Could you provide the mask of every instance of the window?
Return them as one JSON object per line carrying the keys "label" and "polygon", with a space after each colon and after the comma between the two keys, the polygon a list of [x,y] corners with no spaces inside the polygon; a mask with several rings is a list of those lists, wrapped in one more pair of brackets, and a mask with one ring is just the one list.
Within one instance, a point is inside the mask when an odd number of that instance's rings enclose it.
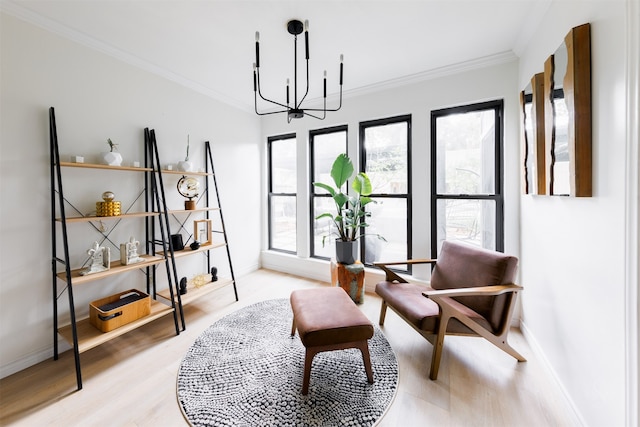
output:
{"label": "window", "polygon": [[[366,209],[373,214],[367,221],[369,225],[361,242],[361,253],[365,254],[363,262],[368,265],[381,259],[402,260],[411,258],[411,211],[411,173],[410,168],[411,116],[401,116],[392,118],[364,122],[360,123],[361,159],[361,168],[369,177],[372,183],[373,191],[371,196],[377,203],[368,204]],[[376,238],[375,233],[384,236],[386,242]]]}
{"label": "window", "polygon": [[269,233],[269,249],[287,252],[296,253],[296,189],[297,179],[296,156],[296,139],[295,134],[290,134],[268,138],[268,211]]}
{"label": "window", "polygon": [[494,101],[433,111],[431,117],[431,195],[432,256],[436,257],[443,240],[460,240],[477,246],[500,251],[504,251],[503,210],[503,160],[502,156],[503,134],[503,100]]}
{"label": "window", "polygon": [[329,259],[334,256],[335,250],[332,243],[335,236],[329,237],[335,230],[333,223],[328,218],[314,219],[324,212],[335,212],[335,205],[330,195],[325,190],[314,187],[313,182],[333,183],[330,173],[333,163],[339,154],[347,152],[347,126],[340,126],[331,128],[310,131],[310,146],[311,160],[310,164],[311,188],[311,256]]}

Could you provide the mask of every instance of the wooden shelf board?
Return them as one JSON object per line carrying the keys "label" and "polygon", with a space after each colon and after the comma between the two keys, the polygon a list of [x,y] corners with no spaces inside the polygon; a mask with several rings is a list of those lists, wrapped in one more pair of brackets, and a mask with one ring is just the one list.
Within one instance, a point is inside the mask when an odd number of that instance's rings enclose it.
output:
{"label": "wooden shelf board", "polygon": [[[174,251],[174,258],[179,258],[201,252],[204,252],[213,249],[225,246],[225,243],[215,243],[208,245],[201,245],[197,250],[192,250],[189,246],[185,246],[184,250],[178,251]],[[164,256],[164,252],[159,252],[158,255]]]}
{"label": "wooden shelf board", "polygon": [[[80,273],[84,268],[72,270],[71,272],[72,284],[76,285],[105,278],[117,274],[157,264],[164,261],[164,257],[159,255],[154,256],[152,255],[140,255],[140,257],[145,259],[145,261],[127,265],[121,265],[119,260],[111,262],[111,266],[109,270],[88,275],[81,275]],[[57,274],[58,278],[65,281],[67,280],[65,271]]]}
{"label": "wooden shelf board", "polygon": [[[181,300],[183,306],[205,295],[222,288],[233,283],[233,281],[229,278],[220,278],[214,282],[209,282],[198,288],[189,284],[187,289],[187,293],[181,296]],[[158,292],[158,295],[170,301],[170,294],[168,289]],[[176,304],[178,299],[177,295],[173,295],[176,302]]]}
{"label": "wooden shelf board", "polygon": [[[116,337],[120,336],[154,320],[173,312],[173,308],[157,301],[151,299],[151,310],[150,314],[135,321],[108,332],[102,332],[89,323],[89,317],[76,322],[76,326],[78,335],[78,351],[81,353],[104,343]],[[71,325],[67,325],[58,329],[58,333],[73,347],[73,333]]]}
{"label": "wooden shelf board", "polygon": [[212,173],[202,172],[189,172],[174,170],[170,170],[162,169],[161,173],[166,174],[173,174],[189,176],[189,175],[194,176],[208,176],[213,175]]}
{"label": "wooden shelf board", "polygon": [[129,171],[145,172],[152,171],[152,169],[143,167],[121,166],[115,166],[99,164],[83,163],[60,162],[60,166],[69,167],[100,169],[110,170]]}
{"label": "wooden shelf board", "polygon": [[209,207],[207,208],[199,208],[191,210],[179,209],[181,210],[169,210],[168,213],[171,214],[185,214],[210,211],[220,210],[220,208],[218,207]]}
{"label": "wooden shelf board", "polygon": [[[155,216],[159,215],[159,212],[137,212],[133,213],[129,213],[113,216],[95,216],[73,217],[67,217],[66,220],[68,223],[75,222],[85,222],[107,220],[112,220],[124,218],[129,218],[142,217]],[[61,222],[61,218],[56,218],[56,221]]]}

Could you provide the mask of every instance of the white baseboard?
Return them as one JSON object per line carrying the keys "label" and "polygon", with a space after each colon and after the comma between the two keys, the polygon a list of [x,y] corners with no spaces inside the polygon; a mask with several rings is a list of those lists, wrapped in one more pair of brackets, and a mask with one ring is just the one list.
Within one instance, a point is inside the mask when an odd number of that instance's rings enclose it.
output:
{"label": "white baseboard", "polygon": [[[4,378],[44,361],[53,358],[53,346],[49,346],[45,348],[28,354],[15,361],[0,366],[0,378]],[[58,346],[59,354],[72,349],[64,339],[60,338],[59,337]]]}
{"label": "white baseboard", "polygon": [[556,372],[543,351],[535,337],[527,327],[526,322],[520,321],[520,328],[531,349],[535,354],[536,359],[540,361],[551,377],[565,399],[566,403],[573,411],[576,421],[583,426],[588,426],[581,414]]}

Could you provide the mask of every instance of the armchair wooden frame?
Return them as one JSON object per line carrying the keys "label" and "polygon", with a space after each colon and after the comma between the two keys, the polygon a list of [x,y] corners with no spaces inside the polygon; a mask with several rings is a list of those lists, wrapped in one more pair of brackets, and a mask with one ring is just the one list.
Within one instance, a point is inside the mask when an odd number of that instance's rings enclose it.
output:
{"label": "armchair wooden frame", "polygon": [[[511,323],[511,319],[516,301],[517,293],[523,289],[521,285],[512,284],[437,290],[426,286],[422,295],[438,304],[440,312],[436,331],[426,331],[417,327],[397,310],[383,299],[380,313],[379,324],[383,326],[388,306],[423,336],[434,346],[431,359],[430,380],[437,380],[445,335],[474,336],[479,336],[484,338],[519,361],[526,362],[525,358],[509,345],[507,338]],[[500,328],[496,332],[487,329],[472,319],[457,307],[460,303],[452,299],[452,297],[470,296],[496,296],[508,293],[514,294],[504,312]],[[374,265],[384,270],[387,282],[404,283],[410,283],[387,266],[395,265],[410,265],[430,263],[436,263],[436,259],[417,259],[395,262],[375,263]],[[448,321],[453,318],[457,319],[473,332],[468,334],[447,332]]]}

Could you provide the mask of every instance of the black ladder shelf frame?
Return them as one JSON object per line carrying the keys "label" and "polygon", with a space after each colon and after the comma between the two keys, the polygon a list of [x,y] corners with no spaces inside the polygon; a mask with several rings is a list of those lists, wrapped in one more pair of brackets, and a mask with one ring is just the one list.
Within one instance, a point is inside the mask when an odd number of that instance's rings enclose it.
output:
{"label": "black ladder shelf frame", "polygon": [[[58,360],[59,356],[58,339],[58,302],[65,290],[68,296],[69,312],[72,342],[71,343],[74,356],[76,374],[77,390],[83,389],[77,322],[73,292],[73,283],[68,241],[67,220],[65,205],[70,203],[64,196],[57,130],[54,107],[49,107],[50,161],[50,179],[51,189],[50,193],[52,266],[53,333],[54,360]],[[166,213],[166,203],[162,189],[162,178],[160,164],[156,147],[148,143],[145,138],[145,167],[151,169],[145,173],[145,201],[153,197],[157,206],[163,206]],[[153,298],[156,299],[155,288],[155,283],[150,280],[150,271],[154,272],[158,265],[148,265],[139,267],[145,269],[147,280],[147,293],[151,294],[149,286],[153,285]],[[159,215],[160,230],[164,241],[170,240],[165,238],[169,232],[167,216],[162,217],[161,212],[153,212]],[[169,292],[173,296],[177,290],[172,283],[169,264],[169,257],[164,257],[163,261],[167,270]],[[171,304],[177,336],[180,332],[177,315],[177,305],[172,297]],[[58,254],[58,236],[57,223],[60,223],[62,240],[62,258]],[[149,248],[149,227],[151,216],[147,215],[145,219],[145,227],[147,246]],[[64,267],[64,279],[58,275],[58,263]],[[65,287],[58,294],[58,280],[65,281]],[[145,203],[146,212],[150,212],[149,206]],[[56,220],[56,206],[60,218]],[[171,250],[164,244],[165,252]],[[152,196],[148,196],[150,187]],[[103,235],[104,239],[109,238]]]}
{"label": "black ladder shelf frame", "polygon": [[[233,286],[236,302],[240,301],[239,300],[236,283],[231,256],[224,219],[217,182],[216,174],[214,168],[212,154],[209,141],[205,141],[205,146],[205,171],[209,178],[209,165],[211,168],[211,176],[213,183],[220,220],[222,230],[213,230],[214,233],[218,233],[223,235],[231,278]],[[206,205],[210,207],[209,190],[209,180],[207,177],[207,184],[205,188],[205,195]],[[207,253],[207,265],[209,271],[211,269],[210,260],[210,250]],[[206,213],[206,218],[210,220],[210,214],[208,210]]]}
{"label": "black ladder shelf frame", "polygon": [[[206,207],[205,209],[205,218],[210,220],[210,181],[212,181],[217,203],[217,210],[219,215],[221,230],[212,230],[212,233],[221,234],[224,240],[223,246],[225,247],[227,260],[231,277],[229,283],[224,285],[232,284],[236,302],[239,301],[237,287],[224,219],[220,198],[216,176],[213,164],[213,159],[209,140],[205,142],[205,171],[204,175],[206,180],[204,195]],[[174,250],[171,239],[169,239],[169,246],[170,256],[173,268],[174,278],[176,285],[176,295],[180,312],[180,318],[183,332],[186,328],[182,298],[178,288],[179,278],[175,264],[175,257]],[[154,129],[148,131],[145,129],[145,137],[148,137],[152,146],[157,147],[157,142]],[[211,272],[211,253],[215,246],[201,253],[207,258],[207,271]],[[167,215],[169,211],[165,207],[164,211],[160,214],[165,215],[165,220],[168,228],[170,222]],[[185,229],[184,226],[190,215],[185,220],[181,221],[176,219],[179,223],[179,229]],[[150,232],[152,236],[151,242],[160,243],[154,238],[155,231],[153,228]],[[153,274],[153,285],[155,290],[156,277]],[[155,254],[155,249],[151,248],[151,253]],[[184,172],[187,176],[190,172]],[[153,205],[153,201],[148,202]],[[201,172],[197,175],[203,175]]]}

